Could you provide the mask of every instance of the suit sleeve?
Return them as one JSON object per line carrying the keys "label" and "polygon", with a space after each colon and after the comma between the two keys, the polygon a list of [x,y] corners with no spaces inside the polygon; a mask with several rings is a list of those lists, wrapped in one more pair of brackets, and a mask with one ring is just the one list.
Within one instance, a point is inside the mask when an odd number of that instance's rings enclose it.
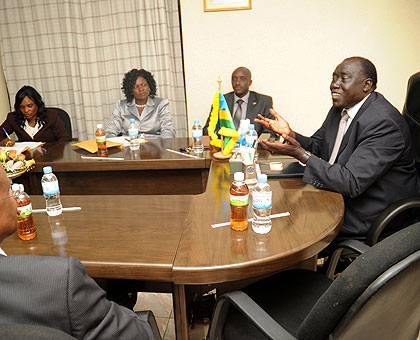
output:
{"label": "suit sleeve", "polygon": [[124,339],[126,340],[137,339],[153,340],[152,332],[149,324],[138,318],[135,313],[128,309],[106,299],[104,291],[87,275],[84,267],[77,259],[70,257],[68,260],[68,309],[69,313],[70,327],[73,336],[79,339],[90,340],[98,340]]}
{"label": "suit sleeve", "polygon": [[113,112],[105,128],[106,136],[109,137],[115,137],[119,135],[122,131],[122,113],[121,102],[117,101]]}
{"label": "suit sleeve", "polygon": [[374,121],[363,129],[359,135],[356,146],[345,164],[337,164],[330,165],[327,161],[315,156],[309,158],[303,179],[304,182],[311,184],[319,188],[335,191],[352,198],[361,195],[366,189],[389,169],[392,167],[404,151],[405,145],[403,135],[396,123],[390,119],[384,119],[380,121]]}
{"label": "suit sleeve", "polygon": [[3,128],[6,130],[9,135],[13,133],[14,131],[13,127],[12,126],[10,123],[11,119],[14,119],[13,113],[9,113],[7,116],[5,121],[1,124],[0,129],[0,140],[7,138],[3,130]]}
{"label": "suit sleeve", "polygon": [[163,99],[161,104],[159,105],[158,110],[158,115],[160,123],[160,127],[161,131],[160,137],[165,138],[175,138],[176,133],[169,108],[169,102],[167,99]]}

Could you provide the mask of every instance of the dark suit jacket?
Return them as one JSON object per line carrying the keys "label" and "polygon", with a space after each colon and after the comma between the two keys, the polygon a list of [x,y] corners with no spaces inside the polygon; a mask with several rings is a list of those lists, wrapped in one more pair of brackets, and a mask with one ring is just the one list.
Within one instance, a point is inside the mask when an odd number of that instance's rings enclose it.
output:
{"label": "dark suit jacket", "polygon": [[71,140],[69,136],[63,122],[59,116],[56,110],[52,108],[46,108],[47,114],[47,122],[38,132],[32,139],[18,123],[15,118],[14,112],[11,112],[8,114],[6,119],[0,127],[0,141],[6,138],[2,128],[5,128],[9,135],[15,132],[20,142],[26,141],[45,142],[67,141]]}
{"label": "dark suit jacket", "polygon": [[320,129],[310,138],[297,134],[296,138],[305,149],[313,153],[307,163],[303,181],[319,188],[335,191],[343,194],[345,202],[345,214],[341,233],[345,235],[354,235],[365,236],[375,218],[392,203],[398,200],[415,196],[420,194],[420,187],[418,175],[415,169],[411,146],[410,134],[407,124],[401,115],[381,94],[373,92],[359,110],[344,136],[335,164],[331,165],[327,163],[335,141],[342,110],[332,107],[327,117]]}
{"label": "dark suit jacket", "polygon": [[86,273],[84,266],[76,258],[48,257],[25,255],[4,257],[0,255],[0,324],[33,324],[58,329],[78,339],[107,339],[153,339],[150,326],[133,312],[106,299],[105,293]]}
{"label": "dark suit jacket", "polygon": [[[249,99],[247,106],[246,118],[250,118],[250,123],[255,125],[255,129],[260,136],[264,132],[270,132],[273,136],[273,133],[254,121],[258,114],[262,115],[269,118],[274,119],[274,117],[269,113],[269,109],[273,107],[273,102],[272,97],[268,96],[252,91],[250,91]],[[224,95],[231,114],[233,113],[234,101],[234,92],[231,92]],[[203,134],[208,136],[208,127],[210,119],[210,113],[203,130]]]}

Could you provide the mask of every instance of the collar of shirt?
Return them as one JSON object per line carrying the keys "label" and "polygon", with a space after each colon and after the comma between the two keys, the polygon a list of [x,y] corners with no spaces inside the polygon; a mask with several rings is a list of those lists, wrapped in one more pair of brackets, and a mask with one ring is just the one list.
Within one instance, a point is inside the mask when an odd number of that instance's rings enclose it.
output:
{"label": "collar of shirt", "polygon": [[41,129],[41,124],[37,121],[34,127],[31,127],[26,119],[25,122],[24,128],[25,132],[27,132],[30,137],[33,138],[37,132]]}
{"label": "collar of shirt", "polygon": [[348,119],[346,124],[345,131],[346,132],[352,121],[361,107],[368,98],[370,95],[369,93],[367,96],[363,98],[360,102],[356,104],[352,107],[347,109],[343,109],[341,115],[343,115],[344,111],[345,110],[346,110],[348,115],[349,115],[349,119]]}
{"label": "collar of shirt", "polygon": [[1,247],[0,249],[0,256],[3,255],[3,256],[7,256],[7,255],[2,249]]}

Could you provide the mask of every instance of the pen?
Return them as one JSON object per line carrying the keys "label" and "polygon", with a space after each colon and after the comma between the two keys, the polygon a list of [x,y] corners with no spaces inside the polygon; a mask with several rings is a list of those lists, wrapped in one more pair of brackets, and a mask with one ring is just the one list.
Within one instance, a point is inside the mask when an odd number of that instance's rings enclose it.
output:
{"label": "pen", "polygon": [[[281,213],[270,215],[270,218],[276,218],[281,217],[290,216],[290,212],[283,212],[285,213]],[[216,228],[224,226],[226,226],[230,225],[230,222],[225,222],[221,223],[215,224],[210,225],[213,227],[211,228]],[[250,222],[254,219],[252,218],[251,218],[247,220]]]}
{"label": "pen", "polygon": [[192,155],[185,153],[180,152],[170,149],[166,149],[166,151],[172,152],[178,154],[189,157],[199,159],[200,157]]}
{"label": "pen", "polygon": [[[77,211],[81,211],[81,207],[70,207],[68,208],[63,208],[62,211],[65,212]],[[32,213],[36,214],[37,213],[42,213],[46,212],[46,209],[34,209],[33,208]]]}
{"label": "pen", "polygon": [[7,138],[11,140],[11,139],[10,135],[9,135],[4,127],[3,126],[3,130],[5,133]]}
{"label": "pen", "polygon": [[124,158],[116,157],[103,157],[87,156],[81,156],[82,159],[86,159],[101,160],[124,160]]}

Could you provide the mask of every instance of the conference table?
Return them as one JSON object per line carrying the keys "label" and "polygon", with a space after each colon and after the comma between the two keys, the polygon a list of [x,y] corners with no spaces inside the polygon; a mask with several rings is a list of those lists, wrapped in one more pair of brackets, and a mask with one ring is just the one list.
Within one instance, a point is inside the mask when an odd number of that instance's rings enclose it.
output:
{"label": "conference table", "polygon": [[[81,211],[64,213],[59,221],[45,214],[35,214],[34,219],[38,229],[38,237],[30,241],[21,241],[14,235],[5,240],[2,247],[10,255],[24,254],[74,256],[81,260],[91,278],[126,279],[152,283],[169,285],[173,294],[175,323],[177,339],[188,339],[188,325],[186,293],[191,286],[213,286],[229,291],[229,287],[279,271],[298,266],[315,269],[317,254],[331,242],[337,234],[343,218],[344,204],[342,196],[333,192],[317,189],[301,182],[301,178],[285,178],[269,180],[273,193],[273,213],[290,212],[289,216],[272,219],[272,231],[264,235],[255,234],[251,227],[242,232],[233,231],[229,226],[212,228],[212,224],[229,221],[230,212],[229,193],[231,178],[228,161],[213,160],[211,152],[206,151],[198,159],[165,151],[169,148],[176,149],[188,147],[190,140],[180,139],[154,142],[162,149],[148,158],[145,143],[140,151],[140,159],[130,159],[129,150],[115,150],[115,154],[123,155],[124,161],[113,161],[81,160],[79,150],[69,144],[63,146],[54,145],[36,159],[39,167],[50,162],[59,179],[64,207],[79,206]],[[130,176],[125,176],[126,172],[133,171],[140,177],[143,171],[153,171],[154,165],[157,171],[155,180],[159,179],[161,170],[164,179],[176,181],[180,179],[173,172],[191,170],[196,178],[197,187],[193,190],[200,190],[198,182],[204,187],[200,193],[181,192],[183,187],[172,183],[175,192],[152,194],[151,188],[139,194],[126,194],[125,189],[135,180]],[[125,179],[130,182],[118,188],[112,181],[100,184],[114,194],[88,195],[81,189],[73,188],[69,195],[63,188],[61,175],[74,173],[74,178],[95,171],[119,174],[121,184]],[[42,208],[45,204],[42,195],[31,194],[33,209]],[[82,167],[83,171],[75,169],[72,159]],[[38,176],[36,168],[26,175]],[[259,159],[270,158],[263,151]],[[165,173],[166,169],[172,170],[170,176]]]}

